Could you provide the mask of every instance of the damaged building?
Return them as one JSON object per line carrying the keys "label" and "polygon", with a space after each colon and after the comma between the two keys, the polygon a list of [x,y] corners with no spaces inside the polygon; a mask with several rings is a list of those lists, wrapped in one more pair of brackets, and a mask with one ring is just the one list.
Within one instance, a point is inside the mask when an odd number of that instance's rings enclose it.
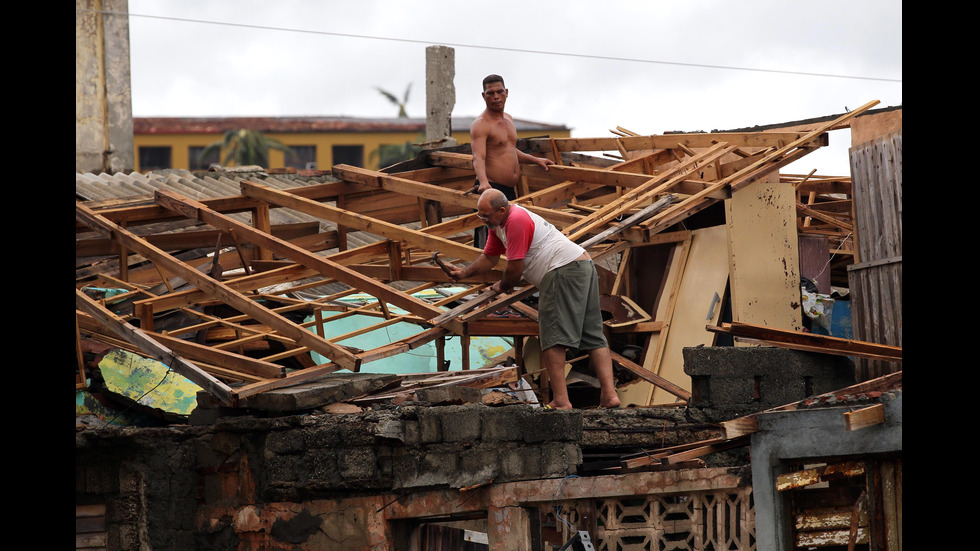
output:
{"label": "damaged building", "polygon": [[[523,164],[517,203],[544,218],[591,253],[600,275],[601,306],[622,408],[598,408],[599,386],[587,355],[570,350],[564,367],[574,410],[546,410],[550,384],[540,365],[536,289],[526,283],[503,295],[489,289],[501,272],[462,281],[451,280],[443,266],[471,263],[481,252],[472,245],[477,218],[471,150],[437,126],[425,130],[430,147],[414,158],[376,171],[340,162],[324,170],[216,166],[206,171],[133,171],[133,119],[129,110],[128,31],[125,20],[76,9],[76,549],[432,551],[461,550],[900,550],[902,546],[902,110],[872,101],[846,113],[750,129],[641,135],[619,126],[609,138],[521,137],[520,150],[555,162],[547,169]],[[851,129],[850,176],[793,173],[789,166],[828,143],[833,130]],[[448,126],[453,105],[432,101],[428,117]],[[125,12],[125,0],[108,0],[100,7]],[[450,49],[433,48],[432,59],[452,60]],[[441,65],[431,72],[450,82],[452,71]]]}
{"label": "damaged building", "polygon": [[[520,149],[556,162],[547,170],[524,164],[518,203],[547,219],[598,259],[606,330],[623,408],[598,409],[598,385],[586,355],[568,354],[566,372],[575,411],[546,411],[548,382],[538,363],[536,289],[526,284],[502,295],[488,289],[500,272],[469,281],[452,281],[439,263],[471,263],[481,252],[472,246],[476,200],[468,144],[431,150],[379,172],[341,164],[326,171],[219,169],[208,172],[76,173],[76,395],[76,516],[76,548],[399,550],[901,549],[902,476],[901,281],[901,108],[876,109],[872,102],[845,114],[760,131],[637,135],[621,128],[613,138],[530,138],[519,141]],[[782,174],[780,169],[827,143],[829,131],[844,127],[869,138],[851,148],[852,177]]]}

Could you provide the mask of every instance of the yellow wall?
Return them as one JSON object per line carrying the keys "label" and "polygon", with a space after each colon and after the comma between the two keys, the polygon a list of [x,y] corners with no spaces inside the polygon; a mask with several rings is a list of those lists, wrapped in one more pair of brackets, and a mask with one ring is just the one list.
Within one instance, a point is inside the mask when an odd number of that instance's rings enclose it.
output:
{"label": "yellow wall", "polygon": [[[349,132],[345,133],[267,133],[268,137],[276,139],[288,146],[316,146],[316,163],[319,170],[327,170],[335,164],[332,157],[332,145],[363,145],[365,168],[378,169],[377,160],[371,157],[372,152],[382,145],[399,145],[409,142],[414,143],[424,139],[423,133],[405,132],[388,132],[366,133]],[[171,168],[189,169],[190,165],[188,151],[191,146],[204,147],[222,139],[222,134],[136,134],[134,138],[134,164],[136,172],[142,172],[139,162],[139,147],[144,146],[171,146]],[[281,168],[285,167],[284,154],[273,149],[270,153],[269,166],[263,168]],[[453,135],[459,144],[469,143],[471,138],[467,131]],[[518,132],[518,138],[542,136],[542,132],[538,130]],[[569,131],[554,132],[552,138],[569,138]]]}

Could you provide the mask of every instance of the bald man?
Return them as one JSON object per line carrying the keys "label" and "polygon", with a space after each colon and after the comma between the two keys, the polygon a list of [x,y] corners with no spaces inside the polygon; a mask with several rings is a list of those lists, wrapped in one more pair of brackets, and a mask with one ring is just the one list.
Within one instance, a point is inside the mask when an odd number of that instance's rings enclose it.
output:
{"label": "bald man", "polygon": [[546,220],[518,205],[511,204],[501,190],[490,189],[483,192],[478,200],[477,214],[490,230],[483,253],[472,263],[463,268],[451,267],[452,278],[459,280],[486,273],[494,267],[503,253],[508,259],[501,279],[492,286],[498,292],[509,292],[522,278],[539,288],[539,335],[542,351],[541,360],[550,380],[553,396],[548,406],[555,409],[571,409],[564,373],[566,350],[573,349],[588,351],[601,386],[600,405],[607,408],[618,407],[621,402],[616,392],[610,353],[603,332],[602,318],[599,306],[598,275],[588,252],[570,240]]}

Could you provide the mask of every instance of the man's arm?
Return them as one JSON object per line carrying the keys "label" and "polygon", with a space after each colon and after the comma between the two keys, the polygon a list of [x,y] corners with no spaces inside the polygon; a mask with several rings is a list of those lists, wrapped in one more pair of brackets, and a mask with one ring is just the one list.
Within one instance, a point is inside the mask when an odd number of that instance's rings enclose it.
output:
{"label": "man's arm", "polygon": [[549,159],[530,155],[519,150],[517,150],[517,154],[519,162],[527,164],[536,164],[547,170],[548,165],[556,164]]}
{"label": "man's arm", "polygon": [[456,281],[480,275],[489,271],[498,263],[499,256],[488,257],[486,254],[481,254],[475,261],[462,268],[454,266],[450,266],[451,277]]}
{"label": "man's arm", "polygon": [[489,179],[486,172],[487,143],[489,132],[487,125],[478,120],[471,125],[471,151],[473,158],[473,168],[477,179],[479,183],[477,193],[481,193],[487,189],[490,189]]}
{"label": "man's arm", "polygon": [[517,259],[515,260],[508,260],[504,269],[502,279],[491,287],[499,292],[506,293],[510,291],[521,279],[523,276],[524,259]]}

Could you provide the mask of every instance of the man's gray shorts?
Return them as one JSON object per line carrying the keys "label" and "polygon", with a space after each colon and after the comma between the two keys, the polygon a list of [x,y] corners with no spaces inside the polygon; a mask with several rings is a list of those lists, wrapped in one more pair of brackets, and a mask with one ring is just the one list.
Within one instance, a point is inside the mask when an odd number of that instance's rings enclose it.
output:
{"label": "man's gray shorts", "polygon": [[539,332],[541,351],[557,345],[580,350],[589,350],[606,347],[607,342],[604,336],[598,289],[598,276],[592,260],[574,261],[549,272],[544,276],[539,286]]}

